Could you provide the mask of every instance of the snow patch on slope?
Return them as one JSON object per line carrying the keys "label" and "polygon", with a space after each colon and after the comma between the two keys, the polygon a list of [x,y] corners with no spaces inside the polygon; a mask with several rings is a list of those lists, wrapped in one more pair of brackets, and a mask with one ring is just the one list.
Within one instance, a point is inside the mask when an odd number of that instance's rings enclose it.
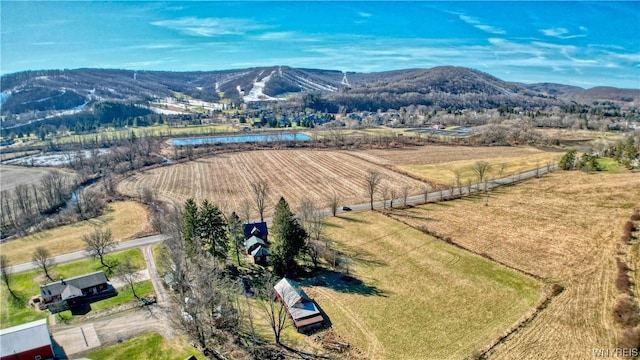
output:
{"label": "snow patch on slope", "polygon": [[266,84],[271,78],[271,76],[275,73],[275,69],[267,76],[258,81],[258,79],[263,73],[262,71],[255,80],[253,86],[248,95],[243,96],[243,100],[246,102],[265,101],[272,101],[283,100],[282,98],[278,98],[267,96],[269,95],[264,94],[264,88]]}

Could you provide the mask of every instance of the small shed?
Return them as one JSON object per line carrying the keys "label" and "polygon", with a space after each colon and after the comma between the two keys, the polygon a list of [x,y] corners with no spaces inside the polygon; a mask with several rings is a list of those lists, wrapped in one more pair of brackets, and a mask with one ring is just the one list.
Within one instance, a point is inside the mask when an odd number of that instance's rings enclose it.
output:
{"label": "small shed", "polygon": [[304,332],[324,326],[324,319],[320,311],[315,303],[302,289],[297,282],[285,277],[278,282],[274,287],[278,300],[284,304],[289,314],[293,321],[296,328],[299,332]]}
{"label": "small shed", "polygon": [[41,359],[39,360],[53,359],[54,356],[50,334],[47,325],[47,319],[39,320],[0,330],[0,359],[4,360]]}
{"label": "small shed", "polygon": [[252,254],[252,253],[256,248],[260,246],[265,247],[266,243],[260,238],[256,236],[251,236],[250,238],[246,239],[244,243],[247,253],[248,254]]}
{"label": "small shed", "polygon": [[253,261],[255,264],[266,265],[267,263],[267,257],[269,254],[267,249],[261,245],[260,245],[254,249],[250,254],[252,257]]}

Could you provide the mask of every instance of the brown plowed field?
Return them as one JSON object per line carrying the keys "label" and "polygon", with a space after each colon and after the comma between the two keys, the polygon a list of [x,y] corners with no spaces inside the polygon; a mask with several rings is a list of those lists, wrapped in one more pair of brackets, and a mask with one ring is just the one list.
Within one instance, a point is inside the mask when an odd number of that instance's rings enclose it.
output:
{"label": "brown plowed field", "polygon": [[486,161],[492,166],[488,174],[489,178],[498,178],[528,171],[551,164],[556,164],[563,154],[553,149],[541,149],[530,147],[479,147],[457,146],[433,146],[426,146],[381,150],[377,149],[349,152],[353,156],[391,169],[431,183],[446,185],[455,184],[456,180],[455,171],[461,175],[462,185],[468,181],[477,182],[473,167],[477,161]]}
{"label": "brown plowed field", "polygon": [[[189,197],[194,197],[198,202],[206,198],[228,211],[239,211],[243,200],[254,204],[251,183],[264,179],[269,185],[270,190],[266,216],[271,213],[280,196],[284,196],[294,210],[303,197],[308,197],[323,206],[334,191],[339,195],[340,205],[363,203],[368,201],[365,184],[365,177],[368,169],[377,169],[382,175],[383,179],[381,185],[389,185],[400,189],[406,185],[412,189],[411,195],[419,194],[423,183],[385,168],[341,152],[332,151],[268,150],[225,154],[160,168],[129,177],[119,184],[118,190],[128,195],[137,196],[145,186],[157,191],[161,200],[180,205]],[[252,217],[257,217],[257,212],[254,208]]]}
{"label": "brown plowed field", "polygon": [[[18,185],[27,185],[31,186],[33,184],[39,185],[42,178],[51,173],[56,172],[61,172],[60,170],[42,167],[29,167],[1,164],[0,167],[0,190],[4,191],[5,190],[12,192]],[[63,172],[71,178],[73,176],[69,173]]]}
{"label": "brown plowed field", "polygon": [[592,358],[594,349],[615,349],[620,328],[613,321],[612,310],[619,292],[615,286],[617,269],[615,258],[622,245],[620,240],[623,224],[640,204],[640,176],[636,173],[613,174],[609,173],[586,174],[579,172],[556,172],[539,179],[533,179],[514,187],[500,189],[491,196],[487,207],[484,198],[467,198],[440,204],[431,204],[402,211],[395,211],[393,216],[416,227],[423,226],[479,254],[485,254],[512,267],[523,270],[564,286],[566,290],[557,297],[531,322],[489,353],[489,358],[510,359],[533,359]]}

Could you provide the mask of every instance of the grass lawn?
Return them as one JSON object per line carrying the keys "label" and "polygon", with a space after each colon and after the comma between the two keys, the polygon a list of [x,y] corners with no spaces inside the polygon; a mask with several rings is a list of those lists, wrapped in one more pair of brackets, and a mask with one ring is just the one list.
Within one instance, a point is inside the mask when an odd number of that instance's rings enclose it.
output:
{"label": "grass lawn", "polygon": [[[0,328],[4,328],[43,318],[47,316],[49,312],[37,312],[31,307],[27,305],[27,301],[31,296],[39,294],[40,291],[39,286],[49,282],[39,270],[9,275],[11,287],[14,292],[19,298],[19,300],[12,299],[4,284],[0,288]],[[78,261],[54,266],[50,271],[51,276],[55,279],[68,278],[99,270],[104,270],[98,260],[85,259]],[[118,262],[128,256],[138,268],[146,268],[140,249],[130,249],[123,251],[117,252],[107,255],[108,262]],[[116,297],[102,301],[120,301],[121,295],[126,295],[126,290]],[[95,305],[99,303],[93,303],[92,308],[97,309]],[[144,284],[141,289],[146,291]],[[109,307],[105,305],[101,308]]]}
{"label": "grass lawn", "polygon": [[143,360],[147,359],[166,360],[183,360],[192,355],[202,360],[205,357],[194,348],[183,338],[179,337],[169,340],[156,333],[149,333],[123,342],[115,345],[109,346],[97,351],[86,354],[86,357],[95,360],[126,359],[134,360],[137,359]]}
{"label": "grass lawn", "polygon": [[328,315],[336,332],[363,352],[366,357],[377,359],[389,359],[462,358],[489,343],[528,312],[542,296],[541,286],[537,281],[428,236],[412,228],[377,213],[363,212],[328,219],[327,235],[351,258],[350,273],[356,280],[346,284],[338,274],[329,273],[310,279],[305,283],[318,284],[306,288],[308,293]]}
{"label": "grass lawn", "polygon": [[618,162],[611,158],[598,158],[597,161],[598,167],[600,171],[607,172],[617,172],[626,171],[626,170],[622,168]]}
{"label": "grass lawn", "polygon": [[558,171],[508,187],[501,188],[491,192],[488,207],[481,197],[470,197],[443,203],[435,203],[394,211],[393,216],[415,226],[427,226],[430,230],[451,238],[453,242],[479,253],[484,253],[501,262],[562,285],[565,289],[536,318],[488,353],[488,358],[503,359],[552,358],[556,359],[591,358],[594,348],[616,348],[621,330],[611,314],[620,292],[615,285],[617,274],[616,258],[626,252],[620,241],[624,224],[635,210],[640,209],[640,177],[638,173],[622,170],[618,172],[602,172]]}
{"label": "grass lawn", "polygon": [[83,235],[91,233],[97,227],[110,228],[116,242],[133,238],[142,234],[149,233],[151,228],[148,219],[148,212],[146,208],[137,202],[129,201],[110,203],[110,208],[102,216],[92,219],[35,233],[27,236],[0,243],[0,253],[5,254],[9,257],[9,264],[12,265],[29,262],[35,249],[40,246],[45,246],[53,256],[81,250],[84,248]]}

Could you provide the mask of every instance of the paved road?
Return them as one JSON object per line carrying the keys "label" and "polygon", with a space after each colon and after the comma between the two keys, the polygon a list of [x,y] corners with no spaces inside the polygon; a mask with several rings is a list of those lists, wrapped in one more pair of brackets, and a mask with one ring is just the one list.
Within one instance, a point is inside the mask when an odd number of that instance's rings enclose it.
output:
{"label": "paved road", "polygon": [[[132,240],[119,242],[112,251],[116,251],[138,247],[141,247],[159,242],[165,239],[166,235],[154,235],[152,236],[143,237]],[[79,260],[87,257],[87,254],[83,251],[78,251],[53,257],[57,265],[63,263]],[[37,269],[38,267],[32,263],[24,263],[8,267],[8,273],[17,273]]]}
{"label": "paved road", "polygon": [[[549,168],[545,167],[487,182],[487,188],[492,189],[497,187],[516,183],[520,181],[538,176],[557,169],[556,165]],[[117,251],[131,248],[140,247],[141,248],[167,239],[166,235],[153,235],[132,240],[119,242],[112,251]],[[57,264],[69,262],[85,258],[87,255],[83,250],[54,257]],[[8,267],[8,273],[17,273],[32,270],[38,267],[31,263],[24,263]],[[432,192],[427,195],[427,200],[431,201],[447,197],[452,195],[448,189],[443,191]],[[407,204],[416,204],[423,203],[425,199],[423,194],[407,197]],[[363,203],[349,206],[354,211],[370,210],[370,203]],[[476,184],[471,186],[470,190],[472,193],[484,189],[485,184]],[[383,201],[375,201],[373,204],[374,208],[383,208],[384,204]],[[400,205],[403,202],[404,198],[396,198],[393,203]],[[331,209],[326,209],[322,211],[322,215],[331,215]],[[463,194],[467,194],[469,191],[465,185],[461,190]],[[271,223],[271,218],[264,219],[267,223]],[[346,213],[341,208],[336,213]],[[456,194],[458,190],[454,188],[453,193]]]}

